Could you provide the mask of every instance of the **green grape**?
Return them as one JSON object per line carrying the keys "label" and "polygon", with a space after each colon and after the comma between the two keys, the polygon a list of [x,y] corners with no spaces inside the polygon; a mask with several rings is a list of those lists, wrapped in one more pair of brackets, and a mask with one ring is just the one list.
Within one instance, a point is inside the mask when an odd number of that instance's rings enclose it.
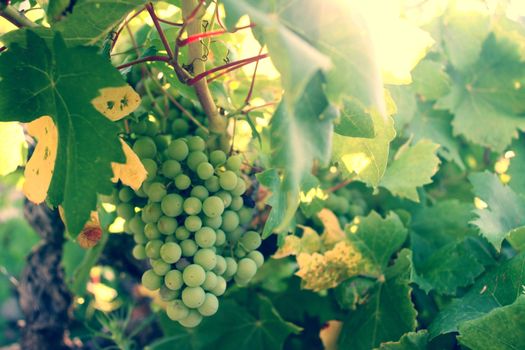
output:
{"label": "green grape", "polygon": [[235,212],[230,210],[226,210],[223,215],[223,222],[220,228],[224,230],[224,231],[229,232],[233,231],[238,227],[240,222],[238,214]]}
{"label": "green grape", "polygon": [[130,131],[137,134],[144,134],[147,130],[147,125],[145,120],[140,120],[142,121],[136,121],[138,122],[132,121],[130,124]]}
{"label": "green grape", "polygon": [[236,275],[233,278],[237,286],[244,287],[248,285],[250,281],[250,279],[244,279]]}
{"label": "green grape", "polygon": [[183,319],[187,318],[190,312],[189,308],[185,306],[182,300],[174,300],[167,304],[166,311],[167,315],[171,320],[175,321],[179,321]]}
{"label": "green grape", "polygon": [[181,171],[181,165],[178,161],[171,159],[167,159],[162,165],[162,172],[165,177],[172,179],[176,177]]}
{"label": "green grape", "polygon": [[224,189],[229,191],[233,190],[237,186],[238,178],[238,177],[233,171],[227,170],[219,175],[219,181],[220,187]]}
{"label": "green grape", "polygon": [[190,257],[194,255],[198,249],[197,245],[194,240],[189,239],[185,239],[187,240],[183,240],[180,244],[182,251],[182,256],[186,257]]}
{"label": "green grape", "polygon": [[206,146],[205,142],[201,137],[197,136],[193,136],[188,139],[188,146],[190,151],[204,151]]}
{"label": "green grape", "polygon": [[189,153],[189,149],[186,143],[183,139],[179,139],[172,141],[170,145],[168,146],[167,153],[170,158],[179,161],[185,160]]}
{"label": "green grape", "polygon": [[217,262],[217,256],[216,254],[213,250],[209,249],[200,249],[195,253],[194,258],[194,263],[199,265],[201,266],[207,271],[211,270],[216,266]]}
{"label": "green grape", "polygon": [[240,243],[245,250],[249,252],[254,250],[258,248],[261,244],[262,243],[261,238],[258,232],[252,231],[247,231],[240,239]]}
{"label": "green grape", "polygon": [[206,293],[204,303],[198,308],[198,312],[203,316],[210,316],[214,315],[217,311],[219,306],[219,302],[216,296],[210,293]]}
{"label": "green grape", "polygon": [[190,287],[197,287],[201,285],[204,281],[205,279],[205,271],[200,265],[196,264],[190,264],[184,269],[183,274],[183,280],[186,285]]}
{"label": "green grape", "polygon": [[134,242],[138,244],[145,244],[149,241],[148,240],[144,233],[137,233],[133,235]]}
{"label": "green grape", "polygon": [[189,99],[182,97],[181,96],[178,101],[184,108],[188,110],[192,110],[194,107],[194,106],[193,102]]}
{"label": "green grape", "polygon": [[173,242],[167,242],[162,245],[159,253],[162,260],[169,264],[175,263],[181,258],[182,252],[182,248],[177,243]]}
{"label": "green grape", "polygon": [[[181,258],[175,265],[176,269],[180,270],[178,271],[183,271],[187,266],[191,264],[191,263],[188,259],[184,258]],[[181,245],[182,247],[182,243],[181,241]],[[196,247],[196,245],[194,246]],[[196,249],[198,248],[194,248]],[[184,253],[184,250],[183,251]]]}
{"label": "green grape", "polygon": [[182,274],[180,271],[176,270],[169,270],[171,271],[167,272],[164,278],[164,283],[166,287],[172,290],[179,290],[181,289],[183,285],[183,281]]}
{"label": "green grape", "polygon": [[233,243],[234,243],[238,242],[244,232],[242,228],[241,227],[237,227],[236,229],[230,232],[228,232],[227,236],[229,241]]}
{"label": "green grape", "polygon": [[210,163],[206,162],[201,162],[197,167],[196,172],[199,178],[203,180],[206,180],[210,178],[214,175],[214,168]]}
{"label": "green grape", "polygon": [[175,187],[180,190],[185,190],[190,187],[191,183],[191,179],[186,175],[184,174],[180,174],[175,177]]}
{"label": "green grape", "polygon": [[240,196],[234,196],[231,201],[231,203],[229,207],[231,210],[238,211],[243,207],[244,203],[244,201],[242,197]]}
{"label": "green grape", "polygon": [[157,148],[155,143],[153,139],[149,137],[140,137],[140,138],[136,140],[133,146],[133,151],[137,154],[139,158],[143,159],[144,158],[154,158],[157,152]]}
{"label": "green grape", "polygon": [[134,191],[128,187],[123,187],[118,193],[118,197],[121,202],[131,202],[134,197]]}
{"label": "green grape", "polygon": [[172,124],[172,134],[176,137],[184,136],[188,133],[190,126],[187,121],[181,118],[177,119],[176,118]]}
{"label": "green grape", "polygon": [[160,126],[159,126],[158,122],[153,122],[155,121],[148,120],[147,123],[147,128],[146,135],[153,137],[159,133]]}
{"label": "green grape", "polygon": [[201,163],[209,161],[206,155],[201,151],[193,151],[195,152],[190,152],[190,153],[187,160],[187,165],[192,171],[196,171],[197,168]]}
{"label": "green grape", "polygon": [[141,217],[143,222],[146,223],[156,223],[162,215],[162,211],[160,205],[157,203],[148,203],[142,210]]}
{"label": "green grape", "polygon": [[199,185],[192,187],[191,193],[190,193],[192,197],[196,197],[197,198],[201,201],[205,200],[209,195],[209,193],[205,186]]}
{"label": "green grape", "polygon": [[163,284],[160,288],[159,293],[160,296],[163,301],[171,301],[176,299],[179,297],[180,293],[179,291],[169,289],[169,288],[164,285]]}
{"label": "green grape", "polygon": [[166,273],[170,271],[170,265],[162,260],[160,259],[150,259],[150,264],[153,270],[156,274],[160,276],[164,276]]}
{"label": "green grape", "polygon": [[212,293],[217,296],[219,296],[223,295],[226,290],[227,285],[226,281],[223,277],[219,276],[217,278],[217,283],[215,287],[211,292]]}
{"label": "green grape", "polygon": [[246,252],[242,247],[238,246],[234,249],[234,253],[237,258],[243,258],[245,257],[247,253]]}
{"label": "green grape", "polygon": [[139,189],[135,190],[134,191],[135,195],[138,197],[143,198],[147,198],[147,196],[143,189],[142,185]]}
{"label": "green grape", "polygon": [[236,276],[240,279],[243,280],[249,280],[255,275],[257,271],[257,267],[256,263],[252,260],[248,258],[244,258],[240,260],[239,259],[237,271],[235,275]]}
{"label": "green grape", "polygon": [[214,218],[219,216],[223,214],[224,210],[224,203],[222,199],[220,197],[216,196],[211,196],[207,198],[206,198],[203,203],[203,210],[205,215],[209,217]]}
{"label": "green grape", "polygon": [[236,172],[241,169],[240,168],[242,164],[242,160],[240,156],[238,155],[232,155],[234,156],[230,156],[226,162],[226,168],[232,171]]}
{"label": "green grape", "polygon": [[181,226],[177,228],[175,232],[175,236],[178,240],[182,241],[189,238],[190,236],[190,232],[183,226]]}
{"label": "green grape", "polygon": [[205,187],[211,192],[216,192],[221,189],[220,188],[219,178],[215,175],[213,175],[213,176],[206,180],[205,181]]}
{"label": "green grape", "polygon": [[129,222],[130,226],[130,229],[133,234],[137,234],[144,233],[144,229],[145,225],[141,218],[140,219],[140,215],[136,214]]}
{"label": "green grape", "polygon": [[217,284],[217,276],[214,272],[210,271],[207,271],[205,280],[202,285],[202,288],[207,291],[210,291],[214,289]]}
{"label": "green grape", "polygon": [[226,277],[230,277],[234,275],[237,271],[238,265],[234,258],[228,257],[225,258],[226,264],[226,269],[223,275]]}
{"label": "green grape", "polygon": [[254,212],[253,208],[243,207],[238,212],[240,224],[244,226],[249,225],[252,220]]}
{"label": "green grape", "polygon": [[257,267],[258,268],[262,267],[262,266],[264,263],[264,258],[263,254],[258,251],[255,250],[248,253],[247,257],[254,261]]}
{"label": "green grape", "polygon": [[194,131],[195,135],[200,137],[204,139],[206,139],[208,136],[208,131],[205,129],[201,127],[199,127],[195,132]]}
{"label": "green grape", "polygon": [[164,214],[171,217],[175,217],[181,214],[182,214],[183,210],[182,205],[183,207],[183,198],[178,194],[168,194],[162,199],[161,204],[161,209]]}
{"label": "green grape", "polygon": [[216,167],[225,163],[226,161],[226,154],[221,150],[215,150],[210,153],[210,163],[214,166]]}
{"label": "green grape", "polygon": [[235,196],[240,196],[245,193],[246,189],[246,184],[244,180],[240,177],[239,176],[238,181],[236,186],[231,192],[231,194]]}
{"label": "green grape", "polygon": [[224,274],[227,268],[227,263],[224,257],[219,255],[217,255],[217,260],[215,268],[213,270],[217,275],[221,275]]}
{"label": "green grape", "polygon": [[165,235],[172,235],[175,231],[178,225],[177,221],[174,218],[166,216],[162,216],[157,223],[157,227],[159,232]]}
{"label": "green grape", "polygon": [[171,141],[171,136],[169,135],[158,134],[160,135],[155,135],[154,140],[155,143],[159,152],[160,153],[166,149],[168,149],[167,148]]}
{"label": "green grape", "polygon": [[132,251],[132,254],[135,259],[140,260],[146,259],[146,254],[144,245],[140,244],[136,244],[138,245],[135,245]]}
{"label": "green grape", "polygon": [[160,256],[160,250],[163,243],[161,240],[152,240],[146,243],[145,249],[147,257],[148,257],[152,259],[158,259]]}
{"label": "green grape", "polygon": [[206,216],[204,218],[204,224],[214,229],[219,229],[222,224],[222,218],[223,217],[219,216],[213,218]]}
{"label": "green grape", "polygon": [[195,240],[198,246],[202,248],[208,248],[212,247],[215,243],[216,239],[216,235],[215,231],[211,228],[206,226],[201,228],[195,233]]}
{"label": "green grape", "polygon": [[114,187],[111,194],[101,194],[99,195],[102,202],[116,205],[120,202],[118,194],[118,192]]}
{"label": "green grape", "polygon": [[158,170],[158,166],[156,162],[153,160],[148,158],[146,159],[142,159],[141,161],[147,173],[147,176],[146,181],[150,181],[154,179],[157,175]]}
{"label": "green grape", "polygon": [[194,310],[190,310],[190,311],[187,317],[178,321],[183,326],[187,328],[193,328],[197,326],[201,323],[202,319],[202,315],[198,312]]}
{"label": "green grape", "polygon": [[232,199],[232,198],[231,194],[225,191],[220,191],[215,195],[221,198],[223,201],[225,209],[226,208],[230,206]]}
{"label": "green grape", "polygon": [[[146,110],[150,110],[152,108],[152,104],[153,102],[149,95],[146,95],[141,97],[141,104]],[[144,121],[144,134],[147,130],[147,125],[146,120],[142,120],[143,123]]]}
{"label": "green grape", "polygon": [[129,221],[125,221],[123,225],[123,229],[122,227],[123,232],[128,233],[126,234],[130,234],[132,233],[129,227]]}
{"label": "green grape", "polygon": [[157,275],[153,270],[148,270],[143,273],[141,280],[142,285],[149,290],[153,291],[158,289],[161,287],[162,283],[162,277]]}
{"label": "green grape", "polygon": [[220,247],[226,243],[226,237],[225,232],[219,229],[217,230],[216,231],[216,240],[215,245]]}
{"label": "green grape", "polygon": [[205,298],[205,294],[204,290],[200,287],[196,286],[198,287],[186,287],[182,292],[182,300],[185,305],[190,308],[197,308],[201,306],[204,302]]}
{"label": "green grape", "polygon": [[196,215],[200,213],[202,208],[202,204],[200,200],[198,198],[194,197],[189,197],[185,199],[183,204],[183,208],[186,214],[191,215]]}
{"label": "green grape", "polygon": [[152,240],[157,239],[161,237],[161,235],[157,227],[157,224],[153,223],[149,223],[145,225],[144,229],[144,233],[146,237],[150,240]]}
{"label": "green grape", "polygon": [[119,217],[121,217],[126,220],[130,220],[134,217],[135,213],[133,204],[128,203],[121,203],[117,205],[117,213]]}
{"label": "green grape", "polygon": [[186,217],[184,224],[185,227],[191,232],[195,232],[199,230],[202,226],[202,221],[199,216],[193,215],[189,215],[191,216]]}

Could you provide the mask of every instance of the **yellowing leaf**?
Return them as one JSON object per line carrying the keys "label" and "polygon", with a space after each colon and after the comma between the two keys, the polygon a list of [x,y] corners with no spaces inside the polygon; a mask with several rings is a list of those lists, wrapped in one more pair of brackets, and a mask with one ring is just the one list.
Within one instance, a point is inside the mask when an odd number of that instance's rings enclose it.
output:
{"label": "yellowing leaf", "polygon": [[293,255],[297,255],[301,253],[313,253],[319,251],[321,248],[321,240],[318,234],[312,229],[308,227],[304,227],[302,237],[291,235],[286,236],[284,243],[273,256],[273,258],[278,259],[283,258],[287,256]]}
{"label": "yellowing leaf", "polygon": [[91,101],[95,108],[109,119],[113,121],[119,120],[134,111],[140,104],[140,97],[131,86],[127,85],[125,86],[115,87],[111,87],[100,89],[100,95]]}
{"label": "yellowing leaf", "polygon": [[45,199],[50,185],[57,153],[58,137],[58,131],[51,117],[47,116],[43,116],[27,124],[27,130],[30,135],[36,138],[38,142],[31,158],[28,162],[25,169],[25,181],[23,187],[23,192],[29,200],[37,204],[42,203]]}
{"label": "yellowing leaf", "polygon": [[138,190],[141,185],[147,177],[147,172],[139,158],[126,142],[121,139],[122,146],[126,159],[126,164],[112,163],[112,167],[114,175],[112,181],[116,182],[120,179],[123,184],[127,185],[136,190]]}
{"label": "yellowing leaf", "polygon": [[323,254],[315,253],[311,254],[305,253],[300,253],[297,257],[297,262],[299,266],[299,271],[295,274],[302,278],[303,288],[309,289],[317,291],[335,287],[343,281],[358,274],[366,269],[367,261],[363,259],[362,255],[352,244],[347,241],[341,241],[335,245],[332,249],[327,251]]}
{"label": "yellowing leaf", "polygon": [[344,231],[343,231],[335,214],[328,209],[324,208],[317,214],[323,225],[325,229],[322,236],[323,243],[328,246],[332,246],[342,240],[346,238]]}
{"label": "yellowing leaf", "polygon": [[0,148],[3,152],[0,152],[0,176],[4,176],[16,170],[19,165],[23,165],[25,161],[24,151],[27,147],[22,126],[16,122],[0,122]]}

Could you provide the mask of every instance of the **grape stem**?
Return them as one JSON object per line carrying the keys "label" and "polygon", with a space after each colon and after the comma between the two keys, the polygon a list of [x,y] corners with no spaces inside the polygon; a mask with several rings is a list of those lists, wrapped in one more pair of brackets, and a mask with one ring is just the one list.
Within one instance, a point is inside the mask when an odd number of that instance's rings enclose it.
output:
{"label": "grape stem", "polygon": [[334,192],[344,187],[349,184],[353,181],[353,178],[349,178],[334,186],[329,188],[326,190],[324,191],[329,193]]}
{"label": "grape stem", "polygon": [[37,27],[38,25],[30,20],[24,15],[11,5],[7,5],[6,3],[2,2],[0,5],[0,16],[4,18],[14,25],[20,28],[23,27]]}
{"label": "grape stem", "polygon": [[243,26],[242,27],[238,27],[231,31],[228,31],[224,29],[213,31],[201,33],[189,36],[185,39],[178,41],[177,44],[178,46],[183,47],[191,43],[202,40],[202,39],[220,35],[227,33],[234,33],[240,30],[255,27],[254,23],[249,25]]}

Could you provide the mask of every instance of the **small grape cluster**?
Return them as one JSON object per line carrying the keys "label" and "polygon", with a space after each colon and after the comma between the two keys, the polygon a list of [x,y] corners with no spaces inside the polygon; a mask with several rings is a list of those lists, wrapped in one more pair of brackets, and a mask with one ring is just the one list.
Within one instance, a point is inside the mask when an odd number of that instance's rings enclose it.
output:
{"label": "small grape cluster", "polygon": [[199,136],[180,137],[189,132],[187,123],[181,123],[177,118],[172,125],[172,132],[168,135],[152,132],[150,127],[133,124],[132,128],[136,136],[133,143],[133,149],[140,158],[148,173],[147,179],[137,191],[125,186],[118,191],[117,214],[126,220],[125,231],[131,233],[136,244],[132,252],[136,259],[148,259],[151,267],[142,276],[142,285],[151,291],[158,290],[162,299],[167,302],[167,317],[186,327],[196,327],[204,316],[211,316],[217,312],[219,304],[218,297],[225,293],[229,280],[242,286],[250,281],[264,261],[264,257],[257,249],[261,244],[260,233],[246,229],[253,217],[253,208],[245,207],[243,196],[247,187],[241,173],[241,157],[237,155],[228,156],[221,150],[209,151],[204,138]]}

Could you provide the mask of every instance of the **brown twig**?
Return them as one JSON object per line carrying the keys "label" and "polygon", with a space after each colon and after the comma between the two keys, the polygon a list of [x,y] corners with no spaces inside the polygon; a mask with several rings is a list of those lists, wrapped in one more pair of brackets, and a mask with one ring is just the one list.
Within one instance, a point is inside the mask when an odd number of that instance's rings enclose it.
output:
{"label": "brown twig", "polygon": [[350,183],[355,179],[351,178],[349,179],[347,179],[340,183],[332,187],[331,187],[324,191],[330,193],[333,192],[334,192],[344,187]]}
{"label": "brown twig", "polygon": [[[252,77],[249,90],[245,99],[244,102],[245,105],[249,105],[249,102],[251,98],[254,88],[257,71],[258,70],[259,60],[257,60],[256,63]],[[262,53],[263,48],[262,45],[259,51],[259,55],[263,54]]]}
{"label": "brown twig", "polygon": [[182,27],[183,25],[183,23],[179,23],[166,20],[159,17],[157,17],[157,20],[160,22],[171,25],[176,26]]}
{"label": "brown twig", "polygon": [[158,19],[158,18],[155,13],[152,3],[148,3],[146,6],[146,9],[150,15],[153,22],[165,49],[170,59],[174,60],[174,54],[167,39]]}
{"label": "brown twig", "polygon": [[125,63],[116,67],[117,69],[121,69],[129,67],[140,63],[156,61],[169,62],[171,58],[164,56],[146,56],[148,57],[143,57],[136,60]]}

